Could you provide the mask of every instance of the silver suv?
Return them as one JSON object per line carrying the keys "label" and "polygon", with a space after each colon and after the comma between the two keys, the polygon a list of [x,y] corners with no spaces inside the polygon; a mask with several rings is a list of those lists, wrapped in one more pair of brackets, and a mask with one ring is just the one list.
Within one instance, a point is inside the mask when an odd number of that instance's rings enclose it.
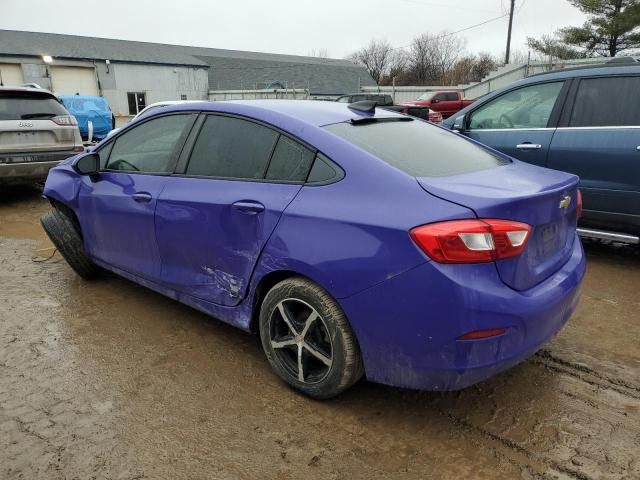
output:
{"label": "silver suv", "polygon": [[50,169],[66,158],[84,150],[77,122],[51,92],[41,89],[17,87],[0,87],[0,184],[13,183],[27,183],[45,179]]}

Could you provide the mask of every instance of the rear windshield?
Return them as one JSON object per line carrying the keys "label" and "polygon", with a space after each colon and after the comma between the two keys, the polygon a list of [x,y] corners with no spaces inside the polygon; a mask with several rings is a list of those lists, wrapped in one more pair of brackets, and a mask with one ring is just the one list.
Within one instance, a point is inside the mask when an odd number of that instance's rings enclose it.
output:
{"label": "rear windshield", "polygon": [[443,129],[421,121],[380,121],[372,123],[360,124],[343,123],[328,125],[326,129],[361,148],[412,176],[421,177],[439,177],[455,175],[494,168],[510,162],[496,156],[467,140]]}
{"label": "rear windshield", "polygon": [[0,92],[0,120],[48,119],[55,116],[68,114],[64,107],[55,99],[47,95],[29,92]]}

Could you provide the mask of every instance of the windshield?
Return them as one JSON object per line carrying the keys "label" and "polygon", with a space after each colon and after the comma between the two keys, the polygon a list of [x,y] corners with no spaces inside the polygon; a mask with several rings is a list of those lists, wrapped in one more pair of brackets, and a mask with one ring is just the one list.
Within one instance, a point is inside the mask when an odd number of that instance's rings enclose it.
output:
{"label": "windshield", "polygon": [[418,100],[425,101],[431,100],[434,95],[434,92],[428,92],[423,94],[418,97]]}
{"label": "windshield", "polygon": [[326,126],[327,130],[361,148],[410,175],[418,177],[435,177],[450,176],[493,168],[509,163],[509,161],[494,155],[473,143],[453,133],[421,121],[379,121],[365,124],[338,123]]}
{"label": "windshield", "polygon": [[0,92],[0,120],[46,119],[61,115],[69,115],[64,107],[54,98],[50,96],[35,92]]}

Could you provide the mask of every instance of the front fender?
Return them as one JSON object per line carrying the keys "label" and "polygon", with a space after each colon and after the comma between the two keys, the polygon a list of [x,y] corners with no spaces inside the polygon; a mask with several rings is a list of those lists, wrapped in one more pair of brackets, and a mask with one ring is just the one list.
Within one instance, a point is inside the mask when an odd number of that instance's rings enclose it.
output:
{"label": "front fender", "polygon": [[75,211],[77,207],[78,196],[80,185],[78,174],[73,169],[71,165],[73,160],[77,157],[72,157],[49,171],[43,192],[45,197],[51,200],[55,200],[68,206]]}

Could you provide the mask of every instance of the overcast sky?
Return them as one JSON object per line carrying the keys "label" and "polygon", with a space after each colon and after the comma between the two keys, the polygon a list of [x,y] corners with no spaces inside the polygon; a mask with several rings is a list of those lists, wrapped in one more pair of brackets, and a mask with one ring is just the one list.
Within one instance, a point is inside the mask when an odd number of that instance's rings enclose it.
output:
{"label": "overcast sky", "polygon": [[[262,0],[103,0],[0,0],[0,29],[7,29],[69,34],[219,48],[308,55],[312,50],[326,49],[330,57],[341,58],[364,45],[372,38],[385,38],[396,46],[408,45],[412,38],[424,32],[457,31],[507,13],[508,0],[282,0],[274,2]],[[584,20],[582,14],[565,0],[516,0],[517,9],[514,22],[513,49],[525,51],[526,37],[551,33],[563,26],[581,24]],[[473,52],[488,51],[497,54],[504,52],[508,21],[505,17],[459,34],[467,38],[467,49]]]}

